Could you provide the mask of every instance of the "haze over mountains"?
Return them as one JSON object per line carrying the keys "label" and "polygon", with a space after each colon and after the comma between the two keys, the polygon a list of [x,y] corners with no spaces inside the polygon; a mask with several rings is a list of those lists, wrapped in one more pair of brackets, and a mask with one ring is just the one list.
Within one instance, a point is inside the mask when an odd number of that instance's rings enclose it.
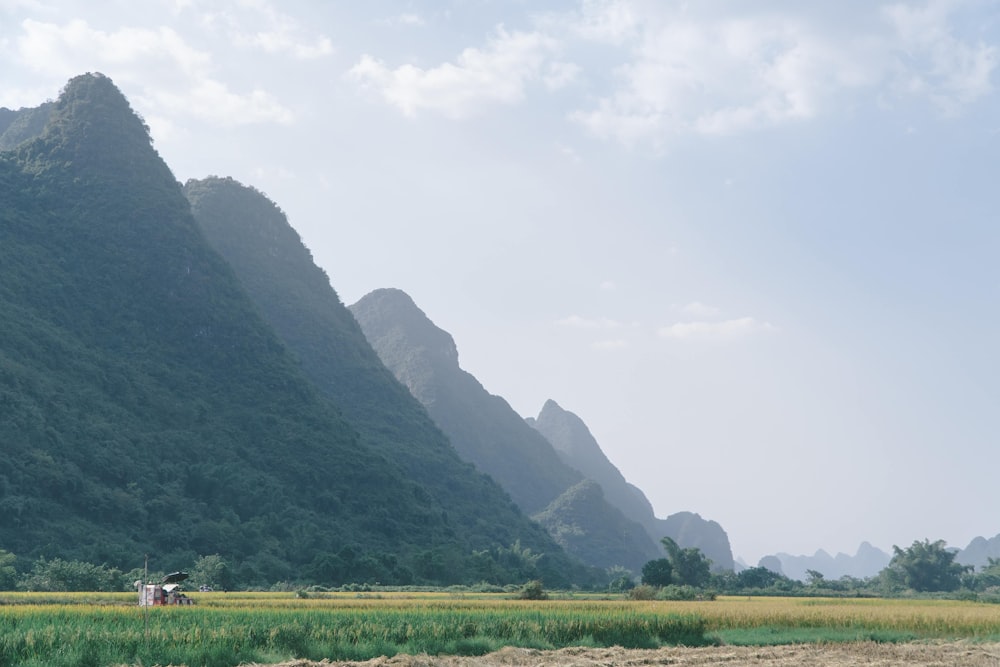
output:
{"label": "haze over mountains", "polygon": [[[718,567],[731,566],[731,551],[721,527],[686,513],[658,524],[637,488],[632,506],[622,503],[622,486],[591,451],[577,463],[459,368],[452,337],[432,327],[417,328],[422,354],[399,348],[398,378],[385,366],[277,206],[256,190],[224,178],[193,180],[181,187],[151,145],[148,130],[110,79],[98,73],[71,79],[56,101],[34,109],[0,110],[0,408],[0,546],[27,562],[38,557],[89,560],[128,569],[149,552],[162,569],[185,567],[198,556],[218,553],[235,564],[235,579],[248,584],[290,580],[404,583],[515,582],[538,576],[551,585],[601,585],[604,569],[621,564],[635,571],[658,554],[661,528],[684,544],[703,544]],[[415,305],[398,312],[372,297],[364,321],[402,315],[421,325]],[[569,418],[550,409],[545,421]]]}
{"label": "haze over mountains", "polygon": [[[763,557],[758,564],[797,580],[804,581],[808,580],[808,569],[818,572],[830,580],[848,577],[861,579],[874,576],[887,566],[892,558],[892,553],[884,551],[866,542],[862,542],[854,555],[839,553],[833,556],[821,549],[811,556],[803,555],[793,555],[781,552]],[[972,567],[978,570],[988,565],[990,558],[1000,559],[1000,534],[992,538],[976,537],[963,549],[952,547],[956,553],[955,562]],[[896,545],[904,549],[909,545]]]}
{"label": "haze over mountains", "polygon": [[[380,358],[413,393],[450,438],[460,454],[497,479],[525,511],[537,516],[570,551],[597,565],[620,556],[589,554],[586,540],[578,539],[596,528],[586,517],[603,517],[596,525],[619,524],[618,534],[639,557],[628,562],[646,561],[661,554],[660,537],[669,536],[682,545],[701,548],[719,569],[732,569],[733,560],[728,539],[719,525],[689,513],[680,513],[663,520],[658,520],[642,492],[628,484],[603,453],[581,420],[549,400],[536,420],[523,420],[502,398],[492,395],[472,376],[459,367],[457,349],[452,337],[434,324],[403,291],[383,288],[367,295],[350,307]],[[582,479],[593,480],[599,486],[577,486]],[[584,511],[578,507],[581,503],[590,506]]]}
{"label": "haze over mountains", "polygon": [[[253,188],[216,176],[179,185],[151,145],[148,130],[107,76],[89,75],[73,78],[56,102],[19,110],[0,109],[0,534],[0,545],[24,562],[58,556],[133,568],[141,553],[153,553],[164,568],[185,567],[199,555],[218,553],[238,564],[237,577],[248,584],[290,580],[416,583],[515,582],[538,576],[550,584],[599,585],[606,568],[621,564],[636,572],[645,560],[662,554],[658,541],[663,535],[703,550],[718,569],[732,567],[732,551],[723,527],[688,511],[658,519],[644,493],[624,479],[579,417],[548,400],[535,418],[524,419],[458,365],[457,344],[399,290],[377,290],[347,310],[277,205]],[[776,556],[786,575],[813,568],[828,577],[863,575],[871,548],[855,556]],[[1000,555],[1000,536],[972,540],[956,561],[979,566]]]}

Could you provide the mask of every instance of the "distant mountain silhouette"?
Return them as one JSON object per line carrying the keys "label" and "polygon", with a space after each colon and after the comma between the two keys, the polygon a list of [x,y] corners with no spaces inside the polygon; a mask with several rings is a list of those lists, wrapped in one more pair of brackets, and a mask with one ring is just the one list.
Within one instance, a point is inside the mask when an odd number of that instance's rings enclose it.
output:
{"label": "distant mountain silhouette", "polygon": [[960,550],[956,556],[955,561],[961,564],[974,566],[977,570],[987,565],[989,558],[1000,559],[1000,534],[988,539],[981,536],[974,538],[965,549]]}
{"label": "distant mountain silhouette", "polygon": [[822,574],[825,579],[832,580],[847,576],[861,579],[877,575],[890,563],[891,555],[873,546],[867,542],[862,542],[854,556],[842,553],[832,556],[820,548],[813,556],[802,555],[796,556],[785,553],[779,553],[764,558],[773,559],[780,563],[780,571],[789,578],[804,581],[808,579],[807,570],[813,570]]}
{"label": "distant mountain silhouette", "polygon": [[682,547],[698,547],[713,563],[713,568],[720,570],[732,570],[734,565],[728,536],[718,523],[702,519],[699,515],[688,512],[681,512],[664,519],[657,518],[650,502],[639,488],[627,482],[619,470],[607,457],[585,424],[577,415],[563,409],[551,398],[544,405],[537,418],[525,420],[546,437],[566,464],[578,470],[586,477],[599,483],[607,499],[627,517],[643,526],[650,538],[662,549],[660,538],[671,537]]}
{"label": "distant mountain silhouette", "polygon": [[[690,513],[679,513],[665,520],[656,519],[642,491],[628,484],[610,462],[579,419],[549,401],[537,419],[524,420],[501,398],[489,394],[475,378],[459,367],[457,349],[451,336],[434,325],[403,291],[392,289],[374,291],[350,307],[375,350],[386,364],[426,408],[463,457],[498,480],[522,508],[536,517],[565,548],[590,564],[604,567],[617,564],[637,571],[645,561],[662,556],[661,536],[672,536],[683,546],[699,546],[722,569],[732,569],[732,557],[727,537],[721,527]],[[586,479],[597,483],[580,485]]]}

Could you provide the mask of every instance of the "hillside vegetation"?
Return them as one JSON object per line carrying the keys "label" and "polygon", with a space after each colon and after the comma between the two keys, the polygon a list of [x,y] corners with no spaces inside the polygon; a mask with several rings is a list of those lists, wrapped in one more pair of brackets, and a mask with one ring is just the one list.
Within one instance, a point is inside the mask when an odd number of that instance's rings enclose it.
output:
{"label": "hillside vegetation", "polygon": [[[529,561],[501,540],[529,539],[512,526],[475,554],[452,519],[463,512],[432,496],[404,462],[393,459],[358,431],[304,373],[298,360],[263,318],[230,267],[206,242],[177,181],[152,147],[148,130],[107,76],[88,74],[71,79],[54,105],[43,131],[0,154],[0,495],[0,547],[17,555],[22,570],[39,558],[77,559],[127,569],[141,565],[145,553],[158,570],[186,567],[200,555],[219,554],[234,565],[234,579],[244,585],[289,581],[360,581],[449,583],[491,576],[520,579],[536,574],[544,558]],[[554,545],[546,557],[561,555]]]}

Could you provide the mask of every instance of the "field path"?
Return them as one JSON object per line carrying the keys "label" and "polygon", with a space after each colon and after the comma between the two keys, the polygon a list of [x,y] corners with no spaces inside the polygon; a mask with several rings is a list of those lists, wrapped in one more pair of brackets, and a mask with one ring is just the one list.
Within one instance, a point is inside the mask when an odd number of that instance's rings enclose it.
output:
{"label": "field path", "polygon": [[715,647],[693,648],[674,647],[651,650],[630,650],[617,647],[603,649],[583,648],[567,648],[554,651],[508,648],[480,657],[401,655],[355,663],[295,661],[284,663],[279,667],[641,667],[661,665],[680,666],[745,666],[789,667],[801,665],[839,667],[893,667],[902,665],[925,667],[1000,667],[1000,644],[976,644],[965,642],[884,644],[866,642],[846,644],[811,645],[789,645],[770,647]]}

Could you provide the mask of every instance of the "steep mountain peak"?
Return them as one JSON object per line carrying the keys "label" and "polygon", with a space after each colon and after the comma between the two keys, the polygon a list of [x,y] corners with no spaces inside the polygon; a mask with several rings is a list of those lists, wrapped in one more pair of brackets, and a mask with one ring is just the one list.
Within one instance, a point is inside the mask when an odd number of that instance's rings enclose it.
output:
{"label": "steep mountain peak", "polygon": [[577,415],[562,408],[553,399],[547,399],[533,426],[543,432],[556,449],[569,457],[569,463],[589,476],[599,479],[597,476],[588,472],[589,468],[596,468],[603,472],[612,465],[605,455],[585,424]]}
{"label": "steep mountain peak", "polygon": [[548,399],[536,419],[528,420],[529,424],[545,436],[566,464],[578,470],[586,477],[599,483],[607,500],[627,517],[643,526],[653,541],[657,542],[664,536],[670,536],[683,547],[693,546],[701,549],[713,562],[714,567],[723,570],[733,569],[731,549],[725,532],[716,522],[703,520],[699,515],[688,512],[678,512],[664,519],[656,518],[651,504],[642,491],[627,481],[617,467],[609,460],[582,419],[573,413],[563,409],[555,401]]}
{"label": "steep mountain peak", "polygon": [[442,364],[443,368],[458,369],[458,351],[452,336],[435,325],[406,292],[396,288],[383,288],[375,290],[362,298],[351,309],[356,312],[362,309],[365,313],[365,334],[377,350],[383,346],[377,342],[385,340],[392,348],[404,347],[421,349],[435,364]]}
{"label": "steep mountain peak", "polygon": [[123,181],[147,178],[156,181],[168,176],[172,185],[174,180],[163,160],[150,163],[150,154],[158,156],[151,146],[152,141],[148,126],[134,111],[126,98],[109,77],[99,73],[87,73],[70,79],[56,101],[41,136],[20,146],[18,150],[22,160],[30,170],[41,171],[51,165],[68,168],[84,176],[100,171],[106,174],[117,173]]}

